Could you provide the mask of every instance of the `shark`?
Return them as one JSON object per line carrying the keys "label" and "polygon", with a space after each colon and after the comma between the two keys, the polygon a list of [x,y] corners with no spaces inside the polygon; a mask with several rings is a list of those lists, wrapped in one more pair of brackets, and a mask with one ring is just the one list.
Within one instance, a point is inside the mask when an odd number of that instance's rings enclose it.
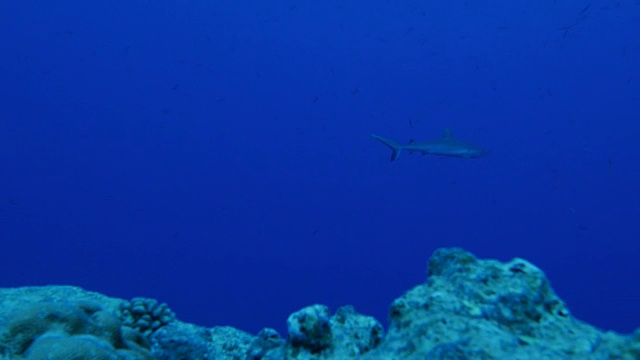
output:
{"label": "shark", "polygon": [[395,160],[399,157],[400,153],[404,150],[410,153],[417,152],[427,155],[434,155],[444,157],[466,158],[466,159],[483,157],[491,152],[481,147],[456,139],[449,128],[445,128],[443,136],[439,139],[434,141],[418,142],[410,140],[408,144],[401,144],[393,140],[389,139],[373,134],[370,135],[387,146],[392,150],[391,161]]}

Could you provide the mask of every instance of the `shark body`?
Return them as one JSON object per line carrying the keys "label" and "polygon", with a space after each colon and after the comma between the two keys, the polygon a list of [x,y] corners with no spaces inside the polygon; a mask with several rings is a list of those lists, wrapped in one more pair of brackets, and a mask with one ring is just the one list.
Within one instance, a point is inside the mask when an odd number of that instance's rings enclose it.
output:
{"label": "shark body", "polygon": [[418,152],[424,155],[432,155],[448,157],[467,158],[477,158],[489,154],[489,151],[478,146],[456,139],[448,128],[445,128],[443,137],[435,141],[419,142],[411,141],[407,144],[403,145],[393,140],[388,139],[372,134],[373,137],[389,147],[392,151],[391,161],[396,160],[400,154],[402,150],[408,151],[409,153]]}

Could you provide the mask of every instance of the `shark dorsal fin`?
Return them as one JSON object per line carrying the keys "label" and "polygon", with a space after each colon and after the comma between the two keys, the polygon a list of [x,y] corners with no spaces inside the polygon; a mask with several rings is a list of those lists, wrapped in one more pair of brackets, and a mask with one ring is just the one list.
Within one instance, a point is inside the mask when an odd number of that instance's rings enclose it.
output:
{"label": "shark dorsal fin", "polygon": [[443,138],[448,139],[450,139],[454,137],[450,129],[449,128],[445,128],[444,131]]}

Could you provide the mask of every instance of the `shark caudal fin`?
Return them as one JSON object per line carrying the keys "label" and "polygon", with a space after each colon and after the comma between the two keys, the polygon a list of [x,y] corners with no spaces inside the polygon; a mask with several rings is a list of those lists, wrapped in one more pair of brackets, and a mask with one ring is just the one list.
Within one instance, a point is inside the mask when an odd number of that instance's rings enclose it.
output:
{"label": "shark caudal fin", "polygon": [[402,145],[392,140],[381,137],[374,134],[372,134],[372,138],[373,137],[381,142],[387,146],[393,151],[391,157],[390,161],[393,161],[397,159],[403,147]]}

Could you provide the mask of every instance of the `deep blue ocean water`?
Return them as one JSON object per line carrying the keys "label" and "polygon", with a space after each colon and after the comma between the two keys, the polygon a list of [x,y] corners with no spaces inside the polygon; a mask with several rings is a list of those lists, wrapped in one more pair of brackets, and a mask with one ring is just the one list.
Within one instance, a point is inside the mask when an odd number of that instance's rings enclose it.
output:
{"label": "deep blue ocean water", "polygon": [[[442,1],[261,1],[55,1],[3,0],[0,11],[0,287],[67,283],[120,298],[152,297],[168,303],[181,320],[207,326],[230,325],[253,333],[268,326],[284,332],[287,315],[309,304],[347,305],[385,322],[390,301],[426,279],[426,261],[436,248],[460,246],[480,256],[505,260],[520,256],[542,268],[576,317],[604,329],[628,333],[640,325],[640,250],[638,230],[640,218],[640,0]],[[390,150],[369,136],[373,133],[401,141],[439,139],[448,126],[456,137],[492,150],[490,155],[476,160],[402,154],[396,162],[389,162]]]}

